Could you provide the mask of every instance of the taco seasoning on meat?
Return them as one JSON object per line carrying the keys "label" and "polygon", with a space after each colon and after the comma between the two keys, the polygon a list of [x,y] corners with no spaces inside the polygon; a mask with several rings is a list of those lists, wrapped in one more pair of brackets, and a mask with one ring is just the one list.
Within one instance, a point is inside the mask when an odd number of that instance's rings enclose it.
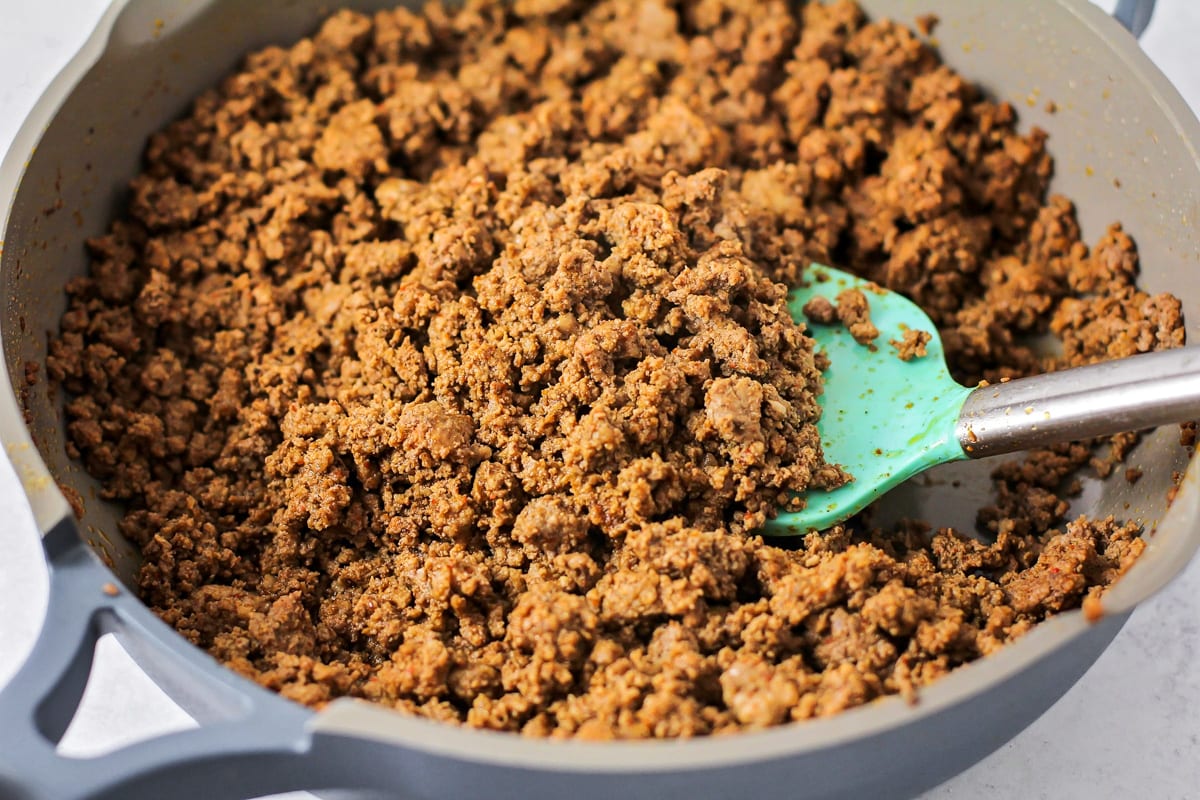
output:
{"label": "taco seasoning on meat", "polygon": [[[188,639],[258,683],[312,707],[349,695],[436,719],[539,736],[640,739],[722,733],[826,715],[921,686],[1004,645],[1048,616],[1098,597],[1142,552],[1136,527],[1120,519],[1069,519],[1064,494],[1094,455],[1087,442],[1040,451],[998,466],[994,502],[978,512],[986,542],[928,520],[881,529],[864,517],[797,540],[764,540],[753,532],[800,490],[832,488],[851,478],[823,458],[816,427],[823,361],[784,300],[811,260],[839,265],[915,299],[932,315],[960,381],[993,380],[1183,344],[1179,302],[1136,289],[1137,250],[1116,224],[1090,250],[1081,240],[1070,200],[1046,195],[1052,164],[1043,132],[1017,133],[1014,111],[951,70],[904,23],[867,19],[855,4],[735,0],[474,0],[463,9],[333,14],[309,40],[260,51],[149,143],[125,213],[91,246],[92,274],[75,282],[47,368],[68,393],[69,449],[126,509],[120,530],[143,549],[140,596]],[[1040,358],[1023,342],[1045,332],[1061,339],[1061,356]],[[897,350],[919,357],[915,339]]]}

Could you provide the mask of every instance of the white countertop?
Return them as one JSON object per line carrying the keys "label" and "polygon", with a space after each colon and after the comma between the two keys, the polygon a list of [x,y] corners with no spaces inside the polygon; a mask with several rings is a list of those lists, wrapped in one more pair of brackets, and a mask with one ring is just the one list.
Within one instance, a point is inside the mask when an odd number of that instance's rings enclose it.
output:
{"label": "white countertop", "polygon": [[[1069,800],[1104,800],[1137,797],[1146,800],[1200,798],[1200,584],[1199,559],[1167,591],[1138,608],[1118,638],[1080,682],[1036,723],[986,760],[925,796],[926,800],[976,797]],[[0,0],[0,153],[6,151],[20,123],[46,84],[79,46],[107,4],[107,0]],[[192,724],[112,642],[102,644],[85,702],[63,742],[64,751],[79,755],[95,754],[152,734]],[[0,560],[0,686],[10,678],[28,652],[44,612],[47,586],[36,531],[19,482],[6,459],[0,459]],[[1195,0],[1158,0],[1158,11],[1141,43],[1196,110],[1200,108],[1200,72],[1194,51],[1200,30],[1200,3]],[[1115,0],[1096,1],[1110,9]]]}

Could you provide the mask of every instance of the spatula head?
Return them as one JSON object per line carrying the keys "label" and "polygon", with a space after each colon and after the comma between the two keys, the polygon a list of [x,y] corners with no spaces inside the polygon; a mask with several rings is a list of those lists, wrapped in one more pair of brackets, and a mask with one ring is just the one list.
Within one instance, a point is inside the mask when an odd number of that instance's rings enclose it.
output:
{"label": "spatula head", "polygon": [[[831,361],[824,375],[824,392],[819,401],[823,411],[818,426],[827,462],[839,464],[854,477],[850,483],[832,491],[811,490],[805,494],[806,506],[802,511],[783,513],[766,525],[764,535],[796,535],[827,528],[857,513],[896,485],[932,466],[966,457],[954,431],[963,402],[970,392],[950,376],[935,325],[919,307],[901,295],[836,269],[814,264],[805,272],[805,282],[790,293],[789,304],[793,318],[806,324],[818,347]],[[858,288],[869,302],[871,320],[881,333],[869,346],[858,343],[841,323],[826,325],[809,322],[802,309],[813,297],[822,296],[834,304],[840,292]],[[930,333],[925,355],[904,362],[890,341],[901,341],[908,329]]]}

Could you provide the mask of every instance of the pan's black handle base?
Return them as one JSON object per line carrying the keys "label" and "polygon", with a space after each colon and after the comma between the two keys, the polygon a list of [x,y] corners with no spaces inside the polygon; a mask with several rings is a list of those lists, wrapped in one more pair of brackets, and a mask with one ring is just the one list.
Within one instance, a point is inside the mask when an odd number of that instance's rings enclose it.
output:
{"label": "pan's black handle base", "polygon": [[[313,713],[270,693],[227,670],[200,650],[171,641],[178,636],[123,588],[79,537],[73,520],[63,520],[42,540],[50,570],[49,608],[36,645],[17,675],[0,694],[0,800],[99,800],[103,799],[249,797],[304,788],[320,782],[313,773],[319,759],[305,758],[311,742],[305,728]],[[55,749],[75,714],[90,673],[96,640],[111,631],[141,666],[200,722],[200,727],[142,741],[92,760],[61,757]]]}
{"label": "pan's black handle base", "polygon": [[1151,20],[1154,11],[1156,0],[1119,0],[1113,14],[1116,20],[1136,37],[1140,38]]}

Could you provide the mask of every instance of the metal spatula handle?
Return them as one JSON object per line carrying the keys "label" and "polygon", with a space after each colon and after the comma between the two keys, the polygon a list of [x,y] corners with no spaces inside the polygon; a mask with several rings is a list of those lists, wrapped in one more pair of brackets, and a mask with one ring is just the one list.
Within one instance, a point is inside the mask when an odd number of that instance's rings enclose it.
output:
{"label": "metal spatula handle", "polygon": [[1059,442],[1142,429],[1200,418],[1200,348],[1189,347],[1137,356],[981,387],[973,391],[964,402],[956,428],[956,437],[969,457],[976,458],[1008,453]]}

